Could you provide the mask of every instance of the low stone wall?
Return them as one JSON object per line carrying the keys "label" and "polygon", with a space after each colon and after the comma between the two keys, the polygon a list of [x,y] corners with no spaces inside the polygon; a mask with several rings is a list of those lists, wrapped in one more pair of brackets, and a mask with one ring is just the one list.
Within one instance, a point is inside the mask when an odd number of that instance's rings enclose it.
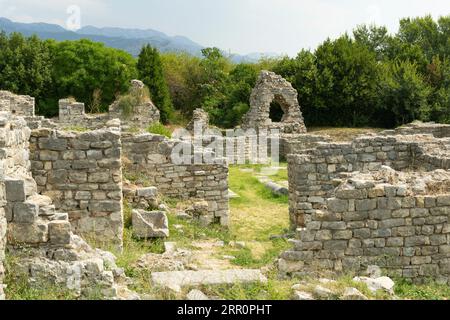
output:
{"label": "low stone wall", "polygon": [[161,195],[176,198],[195,200],[206,200],[208,203],[208,216],[204,218],[207,223],[219,222],[223,225],[228,225],[228,216],[229,212],[228,197],[228,166],[225,159],[221,158],[217,159],[214,164],[174,164],[171,157],[173,150],[182,142],[177,140],[169,140],[162,136],[147,134],[134,135],[128,134],[124,134],[122,138],[125,171],[131,175],[136,175],[143,174],[148,180],[148,184],[157,188]]}
{"label": "low stone wall", "polygon": [[19,116],[34,116],[35,112],[35,99],[29,96],[20,95],[16,95],[10,92],[6,91],[0,91],[0,111],[9,112],[12,114]]}
{"label": "low stone wall", "polygon": [[397,135],[393,136],[362,136],[349,143],[319,143],[315,149],[305,150],[300,155],[288,155],[288,166],[290,190],[290,213],[292,228],[298,228],[299,241],[295,241],[295,248],[283,254],[279,269],[285,272],[305,271],[312,272],[327,270],[340,272],[363,271],[371,263],[387,268],[391,274],[414,279],[419,282],[431,277],[447,283],[450,271],[449,238],[448,220],[450,212],[450,175],[448,171],[450,143],[449,139],[437,139],[430,135]]}
{"label": "low stone wall", "polygon": [[[25,188],[25,181],[31,182],[31,175],[27,172],[29,167],[29,158],[26,150],[28,146],[28,142],[30,131],[27,127],[25,122],[22,118],[12,119],[11,112],[0,112],[0,300],[4,299],[3,287],[2,282],[5,270],[3,264],[5,257],[5,251],[7,240],[7,221],[9,219],[9,209],[7,200],[6,185],[11,176],[19,176],[23,178],[22,184]],[[27,184],[27,192],[32,192],[33,184]]]}
{"label": "low stone wall", "polygon": [[[285,252],[282,256],[282,271],[314,272],[325,270],[337,272],[363,272],[370,265],[377,265],[386,269],[388,275],[410,278],[417,282],[422,282],[430,278],[445,283],[450,282],[450,228],[448,223],[450,215],[450,172],[441,171],[425,173],[421,181],[419,173],[407,173],[408,178],[404,182],[395,171],[388,169],[384,179],[380,179],[383,170],[372,174],[376,178],[368,178],[359,174],[343,181],[330,198],[310,199],[308,213],[304,229],[299,229],[298,234],[299,241],[294,242],[295,246],[293,250]],[[320,209],[312,208],[315,204],[320,204]],[[395,183],[386,183],[391,180],[400,180]]]}
{"label": "low stone wall", "polygon": [[403,170],[408,168],[412,165],[411,144],[401,141],[394,137],[380,137],[363,137],[355,139],[352,143],[319,143],[315,149],[305,150],[301,155],[288,155],[288,171],[290,187],[290,210],[291,224],[294,228],[298,226],[304,226],[305,218],[312,203],[320,203],[335,189],[336,183],[340,184],[339,175],[342,173],[356,171],[376,171],[383,165],[389,166],[397,170]]}
{"label": "low stone wall", "polygon": [[437,138],[441,138],[450,137],[450,125],[431,122],[427,123],[419,122],[413,122],[413,123],[399,127],[394,130],[388,130],[380,133],[382,134],[393,135],[391,134],[404,135],[430,134]]}
{"label": "low stone wall", "polygon": [[103,128],[107,126],[107,122],[111,119],[108,114],[85,114],[85,107],[84,103],[80,103],[69,99],[63,99],[59,101],[59,117],[56,122],[61,128],[65,128],[78,127],[85,128],[90,130],[94,130]]}
{"label": "low stone wall", "polygon": [[48,196],[53,199],[56,209],[68,212],[74,232],[103,246],[113,245],[120,248],[122,244],[123,223],[122,210],[122,180],[121,157],[121,143],[120,130],[112,129],[105,129],[83,133],[68,132],[43,128],[33,130],[30,142],[32,172],[38,186],[39,193]]}
{"label": "low stone wall", "polygon": [[280,155],[282,159],[287,159],[288,154],[300,154],[306,150],[315,148],[320,142],[331,142],[331,137],[309,134],[283,134],[280,138]]}

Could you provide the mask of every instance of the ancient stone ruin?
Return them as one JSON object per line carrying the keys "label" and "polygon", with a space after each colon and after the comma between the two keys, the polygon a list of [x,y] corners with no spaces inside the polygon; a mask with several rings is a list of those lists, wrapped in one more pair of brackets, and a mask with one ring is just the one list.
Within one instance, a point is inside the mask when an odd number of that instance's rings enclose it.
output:
{"label": "ancient stone ruin", "polygon": [[[449,224],[450,204],[450,138],[445,136],[450,126],[430,124],[418,124],[371,136],[362,136],[349,143],[321,143],[313,149],[305,150],[299,154],[289,155],[290,211],[292,227],[297,229],[298,237],[293,249],[284,253],[280,261],[280,271],[288,273],[311,273],[323,271],[342,273],[363,271],[370,265],[377,265],[385,269],[388,274],[408,278],[420,283],[431,278],[447,284],[450,278]],[[416,135],[413,127],[418,127],[423,135]]]}
{"label": "ancient stone ruin", "polygon": [[[182,214],[205,225],[216,223],[229,226],[229,165],[240,153],[246,157],[256,149],[268,151],[259,161],[270,162],[269,146],[255,139],[260,131],[275,129],[280,131],[278,152],[288,160],[289,188],[266,181],[260,181],[280,195],[288,193],[291,225],[297,236],[292,249],[283,253],[278,261],[279,271],[285,275],[362,272],[373,264],[385,269],[387,273],[421,282],[431,278],[442,283],[450,282],[450,126],[431,123],[416,123],[393,130],[358,137],[350,142],[336,143],[329,137],[307,134],[297,98],[297,93],[287,81],[271,72],[263,71],[251,96],[251,108],[241,127],[252,132],[248,137],[209,137],[199,142],[173,139],[145,132],[148,126],[159,119],[159,112],[148,98],[134,100],[132,117],[123,113],[120,98],[110,108],[107,114],[87,115],[83,104],[69,99],[60,100],[57,120],[36,116],[34,98],[0,91],[0,298],[4,298],[3,287],[5,252],[12,256],[14,270],[29,277],[30,286],[48,282],[70,289],[80,297],[87,297],[99,290],[102,297],[129,299],[137,296],[126,288],[127,278],[115,262],[115,255],[104,250],[119,252],[123,249],[124,201],[130,206],[133,236],[142,239],[169,237],[167,209],[161,199],[168,198],[190,203]],[[265,278],[259,270],[225,270],[193,271],[174,268],[177,273],[152,272],[152,282],[177,291],[182,287],[202,283],[265,282]],[[208,115],[198,108],[187,129],[192,132],[196,122],[204,132],[209,126]],[[284,115],[280,123],[270,120],[270,108],[273,101],[280,103]],[[141,95],[144,89],[141,82],[134,80],[130,95]],[[231,152],[225,156],[216,152],[210,145],[214,142]],[[151,267],[162,262],[149,255]],[[189,151],[179,163],[179,151]],[[210,162],[197,161],[207,156]],[[166,255],[171,265],[178,265]]]}
{"label": "ancient stone ruin", "polygon": [[193,110],[193,115],[192,119],[186,127],[188,131],[192,132],[197,128],[202,130],[203,132],[209,129],[209,116],[207,112],[200,108]]}
{"label": "ancient stone ruin", "polygon": [[[151,123],[159,120],[159,113],[150,100],[134,106],[134,112],[145,109],[138,113],[139,121],[133,118],[114,119],[118,114],[113,111],[108,114],[86,115],[83,104],[69,99],[60,100],[60,113],[57,119],[46,119],[34,114],[35,107],[33,98],[1,91],[0,96],[0,298],[4,298],[2,280],[5,270],[3,265],[6,250],[14,259],[14,269],[29,278],[30,284],[38,286],[43,283],[57,284],[85,297],[99,291],[102,297],[119,298],[132,298],[137,297],[127,289],[123,270],[117,268],[113,254],[91,247],[85,240],[100,247],[117,252],[122,251],[124,226],[123,203],[124,196],[137,210],[135,216],[143,218],[139,221],[134,217],[136,235],[143,237],[168,237],[167,218],[163,211],[144,211],[151,207],[162,207],[159,196],[195,200],[205,204],[205,208],[198,217],[204,224],[213,223],[228,224],[228,167],[224,158],[211,165],[188,164],[180,166],[172,161],[172,150],[182,142],[143,132]],[[153,186],[135,186],[131,189],[124,187],[123,173],[146,174]],[[122,131],[122,122],[126,128],[133,126],[142,129],[135,134]],[[134,81],[132,90],[142,90],[141,82]],[[117,110],[114,105],[109,110]]]}
{"label": "ancient stone ruin", "polygon": [[[280,76],[268,71],[262,71],[252,92],[250,102],[250,110],[244,117],[242,125],[243,129],[254,129],[258,130],[265,129],[269,130],[274,129],[278,129],[282,133],[290,134],[295,133],[299,134],[306,133],[306,129],[298,100],[298,94],[291,84]],[[280,122],[273,122],[270,116],[270,111],[272,102],[279,103],[283,112],[283,116]]]}

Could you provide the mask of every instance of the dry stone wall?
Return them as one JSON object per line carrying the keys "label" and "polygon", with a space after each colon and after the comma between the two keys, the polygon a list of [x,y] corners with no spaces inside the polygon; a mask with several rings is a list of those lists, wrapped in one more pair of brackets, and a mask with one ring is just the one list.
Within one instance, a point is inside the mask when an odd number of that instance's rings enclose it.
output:
{"label": "dry stone wall", "polygon": [[299,241],[294,242],[296,248],[283,254],[283,266],[294,264],[298,271],[307,271],[330,270],[338,272],[363,271],[370,265],[377,265],[386,269],[389,275],[409,278],[420,283],[431,278],[447,284],[450,279],[450,228],[449,224],[450,208],[450,173],[441,171],[441,180],[436,179],[430,191],[424,188],[423,192],[418,192],[416,183],[410,185],[401,182],[387,183],[376,178],[361,177],[357,175],[344,181],[336,190],[333,197],[325,198],[321,201],[321,209],[309,208],[306,228],[298,231]]}
{"label": "dry stone wall", "polygon": [[437,138],[441,138],[450,137],[450,125],[431,122],[427,123],[417,121],[410,124],[402,126],[393,130],[388,130],[381,133],[383,134],[390,135],[394,134],[401,135],[409,135],[426,134],[430,134]]}
{"label": "dry stone wall", "polygon": [[35,116],[35,99],[29,96],[17,95],[11,93],[7,91],[0,91],[0,111],[10,112],[11,114],[19,116]]}
{"label": "dry stone wall", "polygon": [[11,220],[10,206],[8,199],[12,193],[6,191],[13,177],[17,176],[21,178],[23,197],[26,191],[31,194],[33,187],[31,176],[28,172],[29,164],[28,154],[26,150],[30,133],[25,121],[20,118],[16,119],[12,119],[11,113],[2,111],[0,114],[0,300],[5,298],[4,295],[2,282],[5,271],[4,266],[5,252],[7,241],[7,226],[8,220]]}
{"label": "dry stone wall", "polygon": [[[368,265],[375,264],[385,268],[391,273],[420,282],[430,277],[448,283],[450,273],[449,236],[448,220],[450,212],[450,175],[448,171],[449,139],[437,139],[430,135],[398,136],[362,136],[349,143],[319,143],[315,149],[306,150],[301,154],[288,156],[288,165],[290,189],[290,212],[292,227],[298,228],[298,240],[294,249],[283,253],[279,268],[285,272],[330,270],[336,272],[363,271]],[[422,175],[422,180],[417,180]]]}
{"label": "dry stone wall", "polygon": [[39,193],[51,197],[54,201],[57,210],[62,210],[69,213],[69,217],[74,231],[78,234],[101,245],[114,245],[119,248],[122,246],[123,221],[122,212],[122,180],[121,157],[121,139],[119,130],[112,128],[81,133],[44,129],[33,130],[30,143],[32,171],[37,183]]}
{"label": "dry stone wall", "polygon": [[208,215],[202,218],[208,223],[219,222],[223,225],[228,225],[229,206],[228,201],[228,166],[225,158],[217,158],[213,164],[194,164],[193,157],[191,163],[181,164],[175,164],[172,160],[173,149],[182,142],[178,140],[170,140],[162,136],[149,134],[131,135],[124,134],[122,139],[125,170],[130,175],[145,175],[148,184],[157,188],[162,195],[175,198],[195,200],[204,200],[208,202]]}
{"label": "dry stone wall", "polygon": [[[94,142],[105,143],[107,136],[96,139],[88,138],[76,141],[75,137],[66,135],[62,136],[50,129],[42,129],[34,132],[31,139],[31,130],[26,123],[35,116],[30,113],[24,118],[8,112],[0,112],[0,300],[5,298],[2,282],[5,271],[4,265],[5,249],[14,257],[6,271],[14,270],[11,278],[24,276],[28,277],[30,286],[53,285],[67,288],[76,295],[85,297],[100,293],[103,297],[117,298],[120,292],[126,291],[124,283],[126,279],[122,270],[115,265],[115,257],[111,254],[91,247],[79,237],[73,234],[68,214],[57,211],[51,198],[37,193],[38,187],[31,174],[30,149],[30,139],[32,143],[33,156],[40,153],[36,148],[43,149],[42,159],[38,156],[39,161],[45,159],[43,165],[46,171],[63,167],[62,161],[50,163],[55,150],[61,156],[60,160],[75,160],[69,146],[66,154],[63,150],[64,145],[70,146],[74,143],[89,145]],[[94,149],[109,150],[99,145]],[[5,104],[1,101],[0,106],[3,110]],[[120,152],[117,158],[120,163]],[[114,136],[121,137],[116,132]]]}

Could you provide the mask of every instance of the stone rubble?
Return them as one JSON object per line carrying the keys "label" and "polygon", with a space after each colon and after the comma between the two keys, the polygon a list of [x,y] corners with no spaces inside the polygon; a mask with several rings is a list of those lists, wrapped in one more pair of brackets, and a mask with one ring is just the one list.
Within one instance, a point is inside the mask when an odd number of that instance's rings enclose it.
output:
{"label": "stone rubble", "polygon": [[156,272],[152,273],[152,283],[157,286],[175,291],[180,293],[183,287],[194,287],[202,285],[232,285],[238,283],[252,283],[256,282],[263,283],[267,282],[267,278],[262,274],[260,270],[255,270],[237,269],[235,270],[226,270],[216,271],[212,270],[196,271],[184,271],[162,272]]}

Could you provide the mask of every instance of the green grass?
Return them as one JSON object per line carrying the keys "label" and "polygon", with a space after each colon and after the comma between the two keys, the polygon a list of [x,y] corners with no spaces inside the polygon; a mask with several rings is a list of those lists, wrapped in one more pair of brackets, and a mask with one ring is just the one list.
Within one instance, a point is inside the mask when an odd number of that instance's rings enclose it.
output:
{"label": "green grass", "polygon": [[172,134],[172,131],[168,128],[166,127],[162,124],[158,122],[156,122],[152,124],[146,130],[150,133],[164,136],[168,138],[171,138]]}
{"label": "green grass", "polygon": [[85,132],[89,131],[89,128],[88,128],[81,126],[72,125],[72,126],[65,127],[63,130],[66,131],[81,132]]}
{"label": "green grass", "polygon": [[222,251],[226,255],[233,256],[237,259],[232,260],[231,263],[235,265],[247,268],[260,268],[268,265],[273,263],[278,257],[280,253],[290,248],[291,246],[286,240],[282,239],[278,239],[263,243],[261,247],[257,246],[252,246],[240,249],[227,248]]}
{"label": "green grass", "polygon": [[[31,286],[28,280],[28,275],[16,272],[15,266],[18,262],[15,257],[7,255],[5,260],[6,274],[4,281],[6,285],[5,293],[8,300],[73,300],[77,299],[75,294],[62,286],[45,282],[39,283],[35,283]],[[93,299],[93,297],[88,297]]]}
{"label": "green grass", "polygon": [[289,230],[288,197],[275,195],[256,179],[253,174],[240,171],[241,166],[232,166],[230,169],[229,183],[230,189],[237,193],[241,197],[230,200],[231,213],[230,232],[240,240],[246,241],[250,240],[263,241],[268,241],[271,235],[285,234]]}
{"label": "green grass", "polygon": [[446,300],[450,299],[450,286],[431,282],[427,284],[419,285],[414,285],[403,279],[396,279],[396,284],[395,291],[396,295],[403,299],[416,300]]}
{"label": "green grass", "polygon": [[125,166],[124,170],[123,175],[125,179],[136,185],[144,187],[152,187],[154,184],[150,181],[146,175],[140,172],[132,172],[128,170]]}
{"label": "green grass", "polygon": [[204,286],[200,289],[209,296],[215,296],[227,300],[289,300],[291,297],[292,291],[291,287],[297,282],[293,279],[287,280],[279,280],[277,276],[276,270],[272,270],[268,275],[268,279],[267,283],[239,284],[235,284],[231,286]]}

